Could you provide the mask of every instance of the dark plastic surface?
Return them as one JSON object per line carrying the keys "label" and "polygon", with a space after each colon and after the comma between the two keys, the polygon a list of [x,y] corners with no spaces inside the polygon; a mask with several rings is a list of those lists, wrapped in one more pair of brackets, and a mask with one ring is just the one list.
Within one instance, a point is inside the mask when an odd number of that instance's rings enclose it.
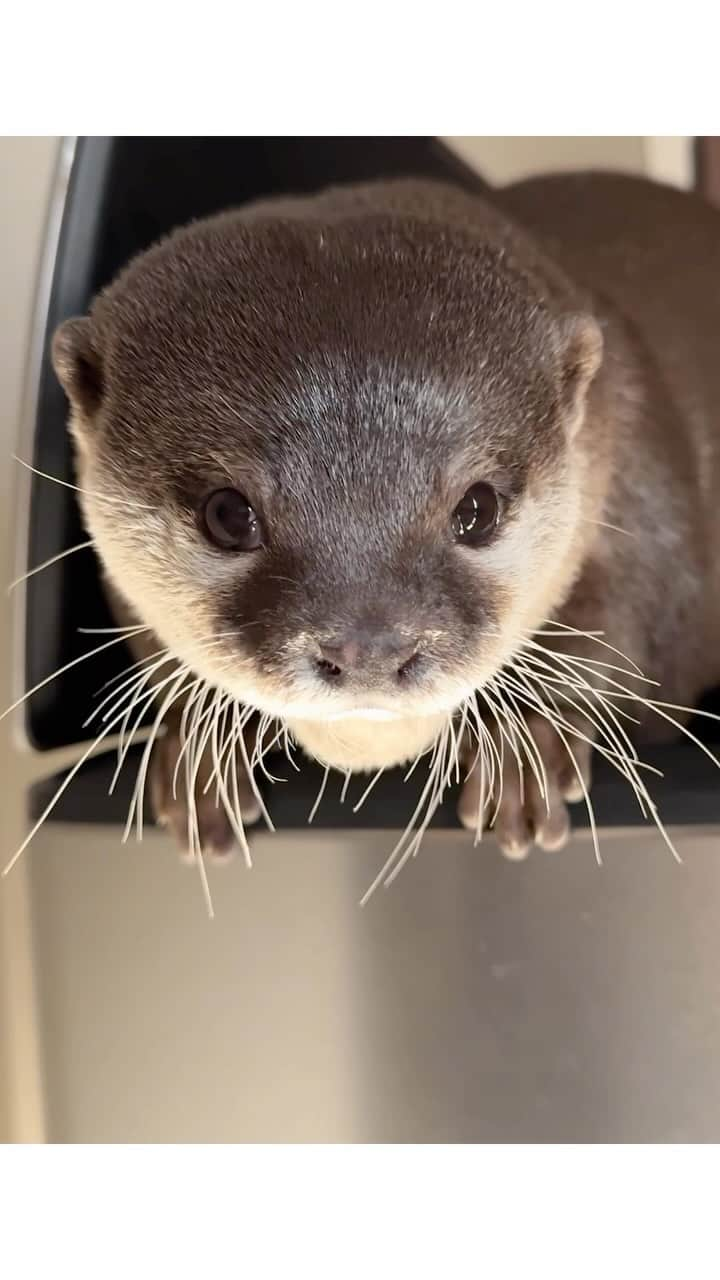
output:
{"label": "dark plastic surface", "polygon": [[[648,764],[665,771],[665,777],[645,779],[665,825],[708,825],[720,823],[720,789],[717,770],[711,761],[690,742],[642,750],[641,757]],[[357,814],[352,811],[367,785],[369,776],[352,778],[345,801],[341,803],[343,776],[332,773],[313,823],[315,828],[404,828],[415,808],[426,776],[420,767],[406,784],[402,771],[392,771],[379,780]],[[129,754],[115,792],[107,794],[117,760],[113,752],[95,757],[73,781],[54,813],[55,820],[74,822],[125,823],[141,753]],[[279,756],[270,764],[273,774],[285,780],[262,786],[271,817],[278,828],[305,828],[324,772],[298,755],[301,769],[298,774]],[[591,799],[598,828],[641,826],[647,824],[628,784],[601,758],[596,758]],[[38,818],[52,798],[64,775],[42,781],[32,790],[30,802],[31,818]],[[434,828],[458,826],[455,811],[457,793],[453,785],[431,824]],[[573,826],[588,827],[587,807],[581,803],[572,807]]]}

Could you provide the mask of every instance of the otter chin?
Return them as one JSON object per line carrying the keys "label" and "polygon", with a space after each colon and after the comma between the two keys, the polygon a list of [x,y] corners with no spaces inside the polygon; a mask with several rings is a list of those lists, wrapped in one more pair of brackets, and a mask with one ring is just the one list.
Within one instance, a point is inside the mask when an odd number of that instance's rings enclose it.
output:
{"label": "otter chin", "polygon": [[291,714],[285,720],[294,737],[306,752],[321,763],[341,770],[370,771],[406,764],[431,747],[447,720],[447,713],[410,718],[381,712],[365,714],[359,712],[348,715],[329,716],[326,720],[297,719]]}
{"label": "otter chin", "polygon": [[[556,848],[568,836],[566,801],[586,793],[592,742],[615,760],[626,747],[608,718],[608,646],[626,662],[625,695],[641,732],[653,718],[647,697],[634,703],[633,669],[661,682],[664,701],[691,705],[716,678],[717,618],[720,530],[715,504],[720,458],[714,435],[720,392],[713,336],[720,325],[720,304],[710,284],[720,263],[720,218],[699,200],[631,179],[573,175],[528,183],[480,198],[447,185],[407,180],[328,190],[310,198],[268,200],[184,228],[133,260],[83,316],[61,324],[53,341],[53,363],[68,396],[82,507],[119,617],[146,627],[131,638],[140,658],[164,651],[146,678],[169,730],[154,748],[155,807],[186,841],[186,805],[195,805],[200,844],[221,842],[209,776],[227,809],[226,840],[258,813],[261,799],[251,775],[274,716],[311,756],[337,769],[364,771],[404,764],[433,748],[471,770],[460,803],[461,818],[479,831],[491,813],[502,848],[516,856],[535,842]],[[184,801],[167,790],[188,733],[194,735]],[[437,804],[450,769],[442,762],[431,804]]]}

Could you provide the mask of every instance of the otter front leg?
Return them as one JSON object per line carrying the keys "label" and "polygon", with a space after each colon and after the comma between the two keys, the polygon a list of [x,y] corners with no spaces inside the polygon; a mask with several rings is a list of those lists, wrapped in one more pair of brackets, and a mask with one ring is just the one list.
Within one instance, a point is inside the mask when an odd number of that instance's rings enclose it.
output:
{"label": "otter front leg", "polygon": [[171,831],[181,852],[188,855],[196,840],[203,855],[224,859],[245,839],[245,828],[259,820],[261,809],[245,765],[252,752],[252,742],[246,739],[245,753],[235,746],[230,748],[234,758],[222,769],[223,785],[219,787],[211,748],[207,745],[191,770],[187,759],[188,747],[182,728],[182,710],[173,712],[165,721],[165,735],[154,745],[150,773],[151,798],[156,821]]}
{"label": "otter front leg", "polygon": [[487,731],[492,739],[492,748],[487,738],[482,756],[468,746],[465,754],[469,773],[463,787],[458,806],[459,817],[465,827],[480,834],[491,824],[503,854],[512,859],[524,859],[534,843],[547,850],[561,849],[567,842],[571,830],[567,804],[583,800],[590,786],[592,725],[582,717],[564,713],[565,724],[575,727],[575,734],[564,728],[562,736],[543,715],[530,711],[523,716],[522,727],[502,733],[496,724],[487,723]]}

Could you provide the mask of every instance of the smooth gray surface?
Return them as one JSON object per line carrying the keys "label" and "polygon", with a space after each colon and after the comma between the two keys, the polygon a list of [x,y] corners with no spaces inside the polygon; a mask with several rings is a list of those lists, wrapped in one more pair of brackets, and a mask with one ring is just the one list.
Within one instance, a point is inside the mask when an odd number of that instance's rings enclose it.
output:
{"label": "smooth gray surface", "polygon": [[163,837],[153,837],[142,849],[119,847],[114,831],[58,827],[42,833],[32,851],[32,883],[51,1139],[70,1141],[645,1141],[720,1140],[720,841],[681,833],[685,865],[678,867],[653,835],[604,839],[604,868],[597,869],[589,841],[579,838],[564,854],[537,854],[524,864],[505,863],[491,844],[474,851],[462,833],[432,836],[395,884],[361,911],[356,904],[389,845],[384,833],[257,839],[254,871],[236,864],[211,876],[218,918],[206,920],[196,871],[179,867]]}

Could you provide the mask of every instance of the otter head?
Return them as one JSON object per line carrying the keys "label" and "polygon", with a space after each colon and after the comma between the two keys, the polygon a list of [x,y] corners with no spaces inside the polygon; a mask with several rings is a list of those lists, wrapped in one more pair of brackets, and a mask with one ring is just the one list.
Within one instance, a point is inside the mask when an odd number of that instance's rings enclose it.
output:
{"label": "otter head", "polygon": [[54,337],[53,362],[69,398],[85,517],[112,583],[165,644],[202,676],[247,704],[283,717],[307,748],[331,765],[367,768],[396,763],[428,744],[447,715],[503,665],[522,637],[555,607],[576,574],[586,456],[582,428],[587,391],[600,359],[600,335],[593,319],[548,308],[538,285],[495,244],[469,230],[398,213],[285,218],[266,208],[262,216],[227,215],[186,228],[133,262],[83,319],[66,321]]}

